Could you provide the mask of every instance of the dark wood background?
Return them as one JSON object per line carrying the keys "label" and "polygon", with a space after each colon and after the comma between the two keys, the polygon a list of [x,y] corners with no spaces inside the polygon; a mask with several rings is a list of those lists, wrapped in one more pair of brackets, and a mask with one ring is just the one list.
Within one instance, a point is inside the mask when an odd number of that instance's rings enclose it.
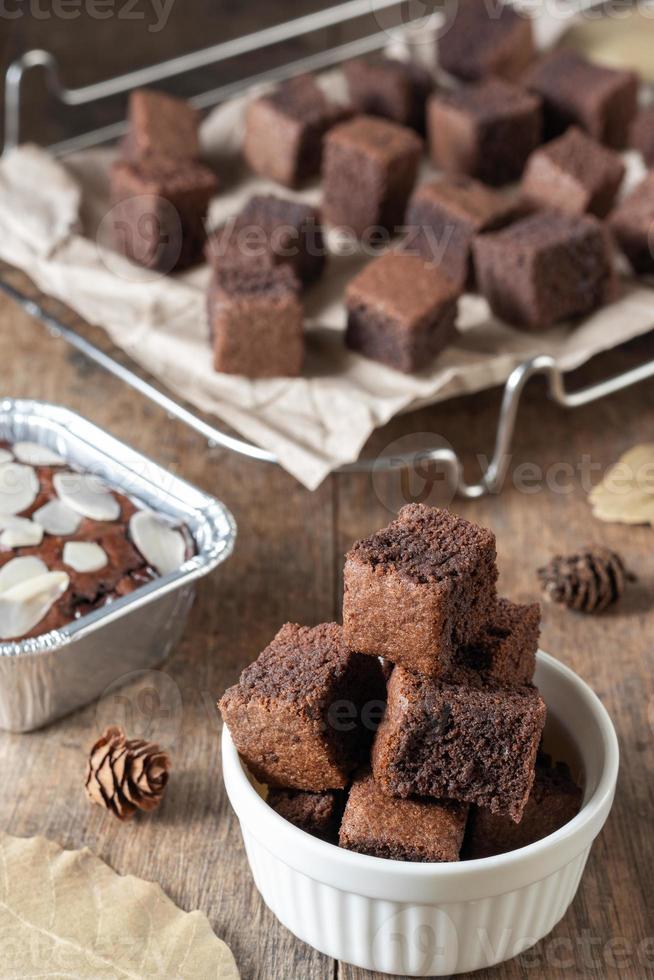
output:
{"label": "dark wood background", "polygon": [[[365,475],[333,476],[311,495],[282,471],[219,451],[78,356],[5,299],[0,299],[0,358],[3,395],[34,397],[65,404],[225,501],[236,516],[240,533],[234,558],[201,585],[185,637],[166,667],[160,703],[142,694],[153,682],[147,679],[127,689],[135,727],[164,735],[174,758],[174,774],[160,811],[125,826],[86,802],[82,787],[87,750],[116,704],[110,697],[40,732],[23,736],[0,733],[0,827],[19,836],[42,834],[71,849],[86,845],[120,872],[156,880],[180,907],[205,911],[217,933],[231,945],[245,980],[372,980],[372,975],[332,962],[294,939],[266,910],[251,881],[238,829],[222,787],[216,700],[286,619],[309,624],[340,617],[342,555],[354,539],[386,523],[403,495],[396,475],[374,483]],[[592,685],[613,716],[620,739],[622,766],[615,808],[593,851],[577,899],[559,927],[532,951],[480,976],[501,979],[535,976],[558,978],[643,977],[654,974],[652,819],[654,812],[654,688],[652,655],[654,564],[652,528],[601,525],[591,517],[581,472],[590,462],[593,481],[629,446],[654,439],[654,395],[650,382],[570,414],[552,405],[538,381],[529,390],[521,412],[508,475],[502,493],[473,503],[453,502],[462,515],[491,526],[498,537],[502,592],[518,599],[537,598],[536,569],[553,554],[594,540],[617,548],[639,577],[618,607],[600,617],[584,617],[550,606],[544,612],[543,647],[577,670]],[[66,62],[66,79],[77,84],[238,32],[320,4],[208,3],[177,0],[167,30],[153,37],[137,25],[22,21],[4,37],[5,55],[36,43],[57,50]],[[500,395],[492,391],[407,416],[374,437],[367,451],[373,454],[406,433],[439,434],[464,453],[471,479],[478,470],[477,455],[491,452]],[[579,386],[654,357],[651,336],[598,358],[569,380]],[[544,478],[524,485],[525,463],[537,468]],[[166,697],[179,691],[181,707],[167,716]],[[66,315],[103,346],[108,347],[101,333]],[[72,122],[53,117],[48,124],[61,135]],[[39,132],[36,100],[26,121]]]}

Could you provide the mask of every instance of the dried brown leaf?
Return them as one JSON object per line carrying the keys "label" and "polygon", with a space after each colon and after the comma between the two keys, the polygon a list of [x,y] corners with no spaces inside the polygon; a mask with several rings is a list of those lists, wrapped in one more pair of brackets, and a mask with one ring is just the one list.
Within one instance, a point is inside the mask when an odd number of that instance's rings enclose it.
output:
{"label": "dried brown leaf", "polygon": [[162,980],[238,980],[239,974],[230,949],[215,936],[205,916],[201,912],[184,913],[156,885],[130,876],[119,876],[88,850],[66,851],[43,838],[21,839],[0,833],[0,924],[2,976],[51,978],[74,977],[78,980],[139,980],[156,976]]}
{"label": "dried brown leaf", "polygon": [[603,521],[630,524],[654,524],[654,442],[636,446],[623,455],[620,460],[609,469],[600,483],[591,491],[589,498],[594,516]]}

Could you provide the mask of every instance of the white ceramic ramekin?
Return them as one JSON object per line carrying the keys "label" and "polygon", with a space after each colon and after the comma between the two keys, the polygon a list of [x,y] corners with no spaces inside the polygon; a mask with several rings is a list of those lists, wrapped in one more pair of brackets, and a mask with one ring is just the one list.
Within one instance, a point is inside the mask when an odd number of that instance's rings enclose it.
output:
{"label": "white ceramic ramekin", "polygon": [[444,976],[488,967],[518,954],[545,936],[563,916],[575,895],[592,844],[608,816],[614,795],[620,758],[613,724],[598,698],[575,673],[542,651],[538,656],[536,681],[555,721],[565,729],[576,750],[585,775],[584,804],[579,814],[559,831],[528,847],[492,858],[453,864],[412,864],[369,857],[332,846],[302,832],[274,812],[262,799],[243,765],[225,727],[222,742],[225,786],[240,823],[253,878],[266,904],[291,932],[326,955],[363,968],[407,976]]}

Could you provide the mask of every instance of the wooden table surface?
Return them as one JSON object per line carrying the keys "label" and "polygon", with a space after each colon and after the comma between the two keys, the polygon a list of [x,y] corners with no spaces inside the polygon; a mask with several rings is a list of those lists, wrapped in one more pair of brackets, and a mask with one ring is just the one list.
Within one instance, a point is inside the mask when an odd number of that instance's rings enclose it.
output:
{"label": "wooden table surface", "polygon": [[[373,486],[368,475],[351,475],[329,478],[316,493],[308,493],[283,471],[216,450],[79,356],[5,298],[0,299],[0,352],[4,395],[35,397],[67,405],[226,502],[236,517],[240,531],[234,557],[201,585],[184,639],[165,667],[159,703],[142,688],[153,688],[148,678],[127,689],[132,723],[139,731],[148,723],[169,742],[175,770],[163,804],[154,815],[123,825],[84,799],[83,778],[87,749],[118,706],[110,696],[35,734],[0,734],[0,827],[16,835],[42,834],[68,848],[89,847],[118,871],[156,880],[180,907],[205,911],[217,933],[231,945],[245,980],[364,979],[362,971],[333,963],[293,938],[265,908],[251,881],[237,823],[223,791],[219,745],[220,724],[213,703],[286,620],[312,624],[340,616],[343,553],[354,539],[386,523],[391,515],[382,501],[399,502],[402,492],[395,476]],[[544,609],[543,646],[589,680],[614,718],[620,739],[622,766],[616,802],[609,822],[594,848],[576,902],[549,938],[521,957],[481,975],[495,978],[645,976],[654,972],[652,817],[654,810],[654,686],[650,637],[654,626],[654,533],[651,528],[602,525],[591,517],[579,465],[594,477],[631,445],[653,439],[654,403],[651,382],[570,414],[550,404],[538,382],[529,390],[519,421],[510,470],[502,493],[473,503],[453,502],[463,516],[491,526],[497,535],[503,593],[522,599],[537,597],[535,571],[552,553],[594,540],[618,548],[639,579],[616,609],[600,617],[584,617],[552,606]],[[404,432],[438,433],[466,452],[473,473],[475,454],[490,452],[499,394],[491,392],[406,417],[373,440],[373,453]],[[597,358],[572,379],[577,385],[626,368],[654,354],[651,337]],[[545,480],[536,486],[530,469],[525,493],[525,463],[541,469]],[[179,692],[181,708],[168,715],[169,691]],[[89,334],[107,346],[98,329]]]}

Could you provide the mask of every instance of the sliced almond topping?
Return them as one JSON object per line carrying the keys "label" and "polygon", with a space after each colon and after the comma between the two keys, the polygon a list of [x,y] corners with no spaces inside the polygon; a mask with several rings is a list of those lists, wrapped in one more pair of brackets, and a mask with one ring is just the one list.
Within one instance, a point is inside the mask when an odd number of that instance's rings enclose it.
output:
{"label": "sliced almond topping", "polygon": [[63,551],[63,562],[79,573],[87,573],[99,570],[108,564],[108,556],[102,547],[94,542],[66,542]]}
{"label": "sliced almond topping", "polygon": [[50,466],[65,465],[65,460],[58,454],[52,450],[35,442],[27,441],[22,441],[14,444],[12,448],[16,459],[23,463],[35,466]]}
{"label": "sliced almond topping", "polygon": [[69,576],[64,572],[46,572],[42,574],[29,577],[5,591],[0,591],[0,639],[5,640],[19,638],[33,629],[46,615],[52,606],[69,586]]}
{"label": "sliced almond topping", "polygon": [[115,521],[120,515],[120,505],[118,501],[100,480],[93,475],[65,471],[55,473],[53,480],[54,487],[61,501],[67,506],[84,517],[100,521]]}
{"label": "sliced almond topping", "polygon": [[43,561],[35,556],[21,556],[12,559],[3,566],[0,570],[0,593],[4,592],[25,581],[31,578],[40,576],[48,571],[47,567]]}
{"label": "sliced almond topping", "polygon": [[33,520],[39,524],[47,534],[58,536],[70,535],[76,532],[81,522],[81,517],[58,499],[53,499],[33,513]]}
{"label": "sliced almond topping", "polygon": [[179,568],[184,561],[186,553],[186,544],[182,534],[159,519],[156,515],[149,511],[144,510],[135,512],[130,519],[129,526],[130,534],[135,545],[150,566],[156,570],[160,575],[165,575]]}
{"label": "sliced almond topping", "polygon": [[0,515],[0,546],[9,549],[39,545],[43,538],[43,527],[31,520],[11,515]]}
{"label": "sliced almond topping", "polygon": [[34,503],[39,491],[39,481],[33,467],[18,463],[8,462],[0,467],[0,514],[19,514],[28,508]]}

